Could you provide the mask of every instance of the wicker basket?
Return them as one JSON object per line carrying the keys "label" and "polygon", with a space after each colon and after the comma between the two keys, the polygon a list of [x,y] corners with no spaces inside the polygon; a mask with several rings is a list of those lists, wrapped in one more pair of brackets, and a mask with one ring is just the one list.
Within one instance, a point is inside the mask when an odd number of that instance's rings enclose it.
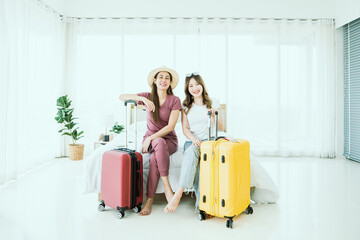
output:
{"label": "wicker basket", "polygon": [[83,158],[84,148],[84,144],[69,144],[69,159],[75,161],[84,159]]}

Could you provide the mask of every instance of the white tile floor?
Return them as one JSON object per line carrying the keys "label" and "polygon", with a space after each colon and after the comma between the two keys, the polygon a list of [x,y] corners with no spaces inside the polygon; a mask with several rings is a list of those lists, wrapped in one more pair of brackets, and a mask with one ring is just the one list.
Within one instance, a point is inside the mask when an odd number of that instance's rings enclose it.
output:
{"label": "white tile floor", "polygon": [[80,240],[105,239],[327,239],[360,239],[360,163],[339,159],[297,158],[259,158],[259,160],[269,172],[278,186],[280,191],[281,198],[277,204],[265,205],[253,205],[254,211],[253,215],[242,214],[234,219],[234,229],[226,229],[224,219],[214,218],[200,222],[194,211],[194,199],[188,196],[184,198],[175,214],[164,214],[165,198],[159,194],[153,207],[153,212],[151,216],[141,217],[127,210],[125,218],[120,220],[115,217],[117,211],[109,209],[103,212],[98,212],[97,194],[82,195],[81,190],[81,178],[84,161],[74,162],[64,159],[57,159],[50,163],[38,168],[34,171],[23,177],[17,182],[0,189],[0,239],[9,240],[15,239],[38,240],[46,239],[63,240],[75,239]]}

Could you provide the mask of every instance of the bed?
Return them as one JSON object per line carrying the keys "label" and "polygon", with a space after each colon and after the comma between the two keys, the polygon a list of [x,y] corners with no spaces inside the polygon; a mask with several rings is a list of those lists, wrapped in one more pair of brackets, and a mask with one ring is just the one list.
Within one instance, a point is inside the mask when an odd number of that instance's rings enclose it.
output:
{"label": "bed", "polygon": [[[106,151],[125,145],[125,133],[121,133],[114,138],[111,142],[97,149],[85,159],[84,176],[84,193],[90,193],[95,192],[100,193],[101,189],[101,172],[102,154]],[[271,178],[258,162],[255,159],[251,154],[251,186],[256,188],[252,193],[252,198],[254,201],[263,203],[268,202],[276,202],[278,195],[277,189]],[[178,150],[170,156],[169,181],[172,188],[175,191],[178,186],[178,182],[180,175],[183,153],[183,148],[186,138],[183,134],[180,118],[175,128],[175,131],[178,137]],[[136,108],[132,107],[130,111],[137,111],[137,132],[136,151],[141,152],[142,139],[146,131],[146,113],[143,106],[137,106]],[[143,156],[143,189],[146,191],[147,180],[149,171],[149,160],[150,154],[146,153]],[[130,123],[128,131],[129,145],[130,149],[134,149],[134,143],[130,140],[133,140],[135,135],[135,120],[131,117],[134,114],[128,114]],[[227,129],[226,122],[226,105],[222,103],[220,109],[223,119],[225,132],[219,132],[219,136],[229,135],[225,133]],[[161,179],[157,187],[156,193],[163,193],[164,191]],[[187,189],[190,191],[193,189]]]}

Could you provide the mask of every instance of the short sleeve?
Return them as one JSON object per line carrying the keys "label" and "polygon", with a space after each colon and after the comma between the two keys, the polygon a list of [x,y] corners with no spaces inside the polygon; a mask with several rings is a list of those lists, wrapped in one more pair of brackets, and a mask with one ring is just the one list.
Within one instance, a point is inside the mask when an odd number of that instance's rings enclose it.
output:
{"label": "short sleeve", "polygon": [[180,110],[182,109],[182,105],[180,100],[178,96],[177,98],[175,95],[173,103],[171,107],[171,111],[174,110]]}
{"label": "short sleeve", "polygon": [[220,108],[220,104],[219,100],[218,100],[214,98],[215,99],[211,99],[212,101],[212,108],[215,109],[219,109]]}
{"label": "short sleeve", "polygon": [[[150,93],[148,92],[140,92],[142,93],[137,93],[138,96],[140,96],[144,97],[148,99],[150,98]],[[141,105],[145,105],[143,101],[138,101],[138,104]]]}

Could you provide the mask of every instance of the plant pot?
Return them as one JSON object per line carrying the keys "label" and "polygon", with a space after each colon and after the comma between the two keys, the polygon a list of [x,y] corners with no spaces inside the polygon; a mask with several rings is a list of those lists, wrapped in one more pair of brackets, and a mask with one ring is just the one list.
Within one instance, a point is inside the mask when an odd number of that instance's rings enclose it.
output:
{"label": "plant pot", "polygon": [[110,136],[108,135],[103,135],[103,142],[109,142],[110,138]]}
{"label": "plant pot", "polygon": [[69,144],[69,159],[75,161],[84,159],[83,158],[84,148],[84,144]]}

